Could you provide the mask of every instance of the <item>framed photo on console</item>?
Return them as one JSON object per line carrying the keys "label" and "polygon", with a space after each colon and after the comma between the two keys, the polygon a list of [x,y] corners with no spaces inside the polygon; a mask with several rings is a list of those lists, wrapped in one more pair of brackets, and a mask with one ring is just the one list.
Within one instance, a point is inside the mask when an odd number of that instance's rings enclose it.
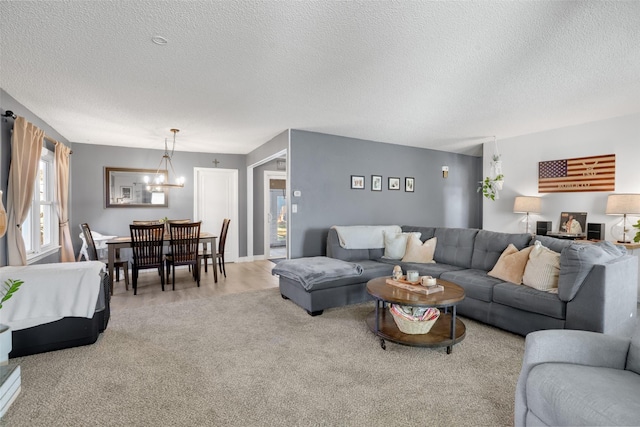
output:
{"label": "framed photo on console", "polygon": [[388,189],[391,190],[400,190],[400,178],[398,177],[389,177],[388,180]]}
{"label": "framed photo on console", "polygon": [[559,232],[568,234],[573,235],[581,235],[586,233],[587,213],[585,212],[561,212]]}
{"label": "framed photo on console", "polygon": [[372,175],[371,178],[371,191],[382,191],[382,176],[378,175]]}
{"label": "framed photo on console", "polygon": [[363,176],[351,175],[351,189],[364,189],[365,187],[365,177]]}

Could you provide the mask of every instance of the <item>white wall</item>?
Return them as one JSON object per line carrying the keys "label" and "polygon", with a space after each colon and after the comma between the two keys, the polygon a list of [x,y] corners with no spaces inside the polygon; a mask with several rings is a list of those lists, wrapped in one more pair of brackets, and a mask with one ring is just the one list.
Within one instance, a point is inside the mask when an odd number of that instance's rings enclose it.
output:
{"label": "white wall", "polygon": [[[558,229],[560,213],[564,211],[588,212],[587,222],[606,223],[605,240],[613,240],[610,231],[611,226],[621,219],[617,216],[608,216],[604,214],[608,192],[537,193],[538,177],[538,162],[544,161],[610,154],[616,154],[616,172],[615,193],[640,193],[640,114],[630,115],[506,139],[498,139],[498,147],[501,155],[505,183],[497,201],[490,201],[483,197],[483,229],[510,232],[519,232],[519,221],[524,215],[513,213],[514,198],[519,195],[543,197],[541,215],[533,215],[532,221],[552,221],[554,231]],[[484,144],[483,165],[483,176],[490,175],[490,160],[495,151],[493,140]]]}

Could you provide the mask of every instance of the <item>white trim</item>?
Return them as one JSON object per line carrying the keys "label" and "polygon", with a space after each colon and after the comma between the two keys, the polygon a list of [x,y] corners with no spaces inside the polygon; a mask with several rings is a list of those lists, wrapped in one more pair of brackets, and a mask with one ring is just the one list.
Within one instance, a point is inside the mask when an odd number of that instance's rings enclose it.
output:
{"label": "white trim", "polygon": [[[263,229],[264,233],[263,244],[264,250],[263,254],[266,256],[270,256],[270,224],[267,220],[270,213],[270,188],[269,181],[273,178],[282,178],[286,180],[286,171],[269,171],[265,170],[263,180],[264,193],[263,208]],[[287,221],[290,216],[288,209],[287,211]],[[286,186],[285,188],[285,198],[287,193]]]}
{"label": "white trim", "polygon": [[[289,163],[288,152],[290,148],[290,130],[288,130],[288,148],[273,154],[259,161],[247,166],[247,256],[251,258],[254,254],[253,236],[254,232],[253,227],[253,195],[254,191],[253,180],[253,174],[254,168],[275,159],[283,156],[287,156],[287,195],[289,195]],[[287,223],[287,259],[289,256],[289,220]],[[287,211],[290,212],[290,197],[287,197]]]}
{"label": "white trim", "polygon": [[27,265],[35,263],[51,255],[58,253],[60,250],[61,246],[49,245],[46,249],[40,252],[36,253],[32,252],[27,255]]}

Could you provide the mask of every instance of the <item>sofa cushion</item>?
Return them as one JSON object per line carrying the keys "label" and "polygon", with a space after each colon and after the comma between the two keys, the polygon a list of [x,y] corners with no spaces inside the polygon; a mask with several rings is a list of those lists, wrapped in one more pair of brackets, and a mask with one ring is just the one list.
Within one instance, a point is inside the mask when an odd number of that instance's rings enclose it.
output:
{"label": "sofa cushion", "polygon": [[435,263],[440,263],[467,268],[471,268],[471,263],[475,238],[479,230],[475,229],[447,228],[436,228],[434,235],[438,240],[434,256]]}
{"label": "sofa cushion", "polygon": [[418,240],[420,237],[420,233],[401,233],[403,232],[396,233],[384,231],[384,253],[383,258],[390,259],[394,259],[399,260],[403,258],[406,251],[407,241],[410,235],[414,235]]}
{"label": "sofa cushion", "polygon": [[410,226],[403,225],[401,228],[403,232],[417,232],[421,233],[421,241],[425,242],[427,240],[433,237],[436,229],[435,227]]}
{"label": "sofa cushion", "polygon": [[505,249],[512,244],[519,250],[527,246],[531,239],[531,235],[527,233],[514,234],[483,230],[479,230],[476,236],[473,246],[473,253],[471,263],[471,268],[488,271],[492,269]]}
{"label": "sofa cushion", "polygon": [[345,277],[340,279],[324,282],[314,284],[312,288],[308,290],[308,292],[354,284],[361,283],[365,283],[374,278],[391,275],[392,269],[389,265],[371,260],[362,260],[357,262],[363,268],[363,272],[360,276]]}
{"label": "sofa cushion", "polygon": [[637,425],[640,418],[640,400],[637,395],[640,388],[640,375],[625,370],[560,363],[543,363],[532,368],[525,383],[527,408],[547,425]]}
{"label": "sofa cushion", "polygon": [[493,289],[493,302],[518,309],[543,315],[559,319],[566,319],[566,303],[559,299],[556,294],[537,290],[527,286],[522,286],[511,283],[503,282],[505,283],[496,284]]}
{"label": "sofa cushion", "polygon": [[522,284],[522,280],[525,268],[529,258],[529,255],[533,247],[529,246],[519,251],[511,242],[508,247],[505,249],[492,270],[488,272],[488,275],[506,281],[516,284]]}
{"label": "sofa cushion", "polygon": [[473,269],[462,269],[464,270],[452,271],[443,273],[440,278],[454,283],[460,286],[464,289],[466,297],[486,302],[491,302],[493,298],[493,290],[494,286],[500,283],[503,283],[502,280],[491,277],[487,275],[486,271]]}
{"label": "sofa cushion", "polygon": [[420,239],[417,233],[411,233],[407,241],[407,245],[404,257],[402,259],[403,262],[431,263],[435,262],[433,258],[437,241],[436,237],[431,238],[423,243]]}
{"label": "sofa cushion", "polygon": [[543,246],[538,242],[533,247],[529,255],[529,259],[526,265],[523,277],[523,284],[542,291],[550,291],[558,287],[558,279],[560,267],[560,254],[549,249]]}
{"label": "sofa cushion", "polygon": [[334,228],[330,228],[327,237],[327,245],[326,252],[328,257],[339,259],[346,261],[355,261],[367,259],[370,259],[370,249],[345,249],[340,244],[337,232]]}
{"label": "sofa cushion", "polygon": [[626,364],[626,369],[635,372],[636,374],[640,374],[640,327],[637,327],[635,332],[631,339],[631,341]]}
{"label": "sofa cushion", "polygon": [[446,264],[430,263],[423,263],[405,262],[394,260],[388,260],[383,258],[378,260],[379,262],[391,265],[391,266],[400,265],[404,273],[408,270],[417,270],[421,276],[426,275],[434,277],[440,277],[443,273],[453,271],[464,270],[464,268]]}
{"label": "sofa cushion", "polygon": [[603,264],[615,258],[622,256],[626,251],[623,246],[621,251],[621,249],[607,241],[590,244],[574,243],[563,250],[560,257],[560,270],[558,284],[560,298],[566,301],[570,301],[574,298],[583,282],[595,264]]}
{"label": "sofa cushion", "polygon": [[563,239],[547,236],[536,236],[531,240],[530,245],[535,245],[535,242],[538,241],[544,246],[550,249],[555,252],[561,253],[563,249],[569,246],[575,241],[567,239]]}

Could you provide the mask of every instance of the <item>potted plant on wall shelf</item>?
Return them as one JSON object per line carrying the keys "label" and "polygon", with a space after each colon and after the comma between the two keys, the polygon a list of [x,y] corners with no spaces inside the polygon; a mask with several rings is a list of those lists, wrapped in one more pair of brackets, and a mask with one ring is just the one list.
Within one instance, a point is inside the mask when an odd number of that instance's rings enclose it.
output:
{"label": "potted plant on wall shelf", "polygon": [[[11,351],[12,347],[12,336],[10,327],[0,323],[0,365],[6,364],[8,359],[8,355]],[[8,279],[4,283],[0,288],[0,309],[2,309],[3,304],[9,299],[10,299],[23,283],[24,281]]]}

